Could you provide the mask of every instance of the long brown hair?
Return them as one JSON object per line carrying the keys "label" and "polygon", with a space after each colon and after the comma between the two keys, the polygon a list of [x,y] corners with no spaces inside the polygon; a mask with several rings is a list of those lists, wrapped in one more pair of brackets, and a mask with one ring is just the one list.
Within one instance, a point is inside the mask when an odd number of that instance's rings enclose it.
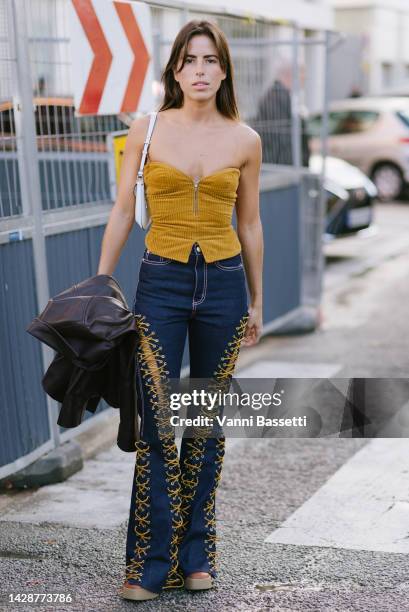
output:
{"label": "long brown hair", "polygon": [[206,20],[191,20],[183,26],[175,38],[168,62],[161,76],[161,81],[164,86],[164,98],[159,111],[171,108],[182,108],[184,95],[179,83],[174,78],[173,69],[177,71],[178,60],[182,55],[181,71],[185,63],[187,55],[188,43],[193,36],[201,34],[206,35],[213,41],[216,47],[222,69],[226,74],[226,78],[222,80],[220,87],[216,95],[216,105],[221,114],[231,119],[240,120],[240,116],[236,100],[233,81],[233,66],[227,40],[224,34],[217,24]]}

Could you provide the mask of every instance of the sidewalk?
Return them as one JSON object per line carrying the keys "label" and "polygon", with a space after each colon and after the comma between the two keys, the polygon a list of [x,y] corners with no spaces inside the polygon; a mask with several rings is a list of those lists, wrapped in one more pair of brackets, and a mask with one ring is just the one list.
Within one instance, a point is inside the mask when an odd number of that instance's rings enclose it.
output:
{"label": "sidewalk", "polygon": [[[142,610],[244,610],[266,609],[279,611],[304,609],[337,611],[354,610],[409,610],[408,598],[407,556],[399,554],[268,543],[267,536],[318,490],[335,471],[369,441],[358,439],[276,439],[229,440],[217,499],[220,571],[216,588],[209,592],[193,594],[181,590],[164,592],[158,600],[137,604]],[[135,454],[122,452],[114,444],[86,462],[84,468],[64,483],[43,487],[34,492],[24,491],[0,498],[0,569],[2,593],[71,593],[75,599],[72,604],[35,605],[37,610],[95,610],[99,612],[129,610],[131,605],[116,594],[123,578],[126,532]],[[324,300],[324,325],[318,332],[301,336],[265,337],[257,347],[242,350],[236,376],[277,377],[303,376],[307,365],[311,376],[323,377],[330,366],[336,376],[408,376],[407,321],[409,255],[404,255],[350,281],[349,285],[327,293]],[[33,610],[31,605],[15,604],[17,610]],[[3,600],[0,609],[9,610],[14,608]],[[112,423],[111,435],[117,430]]]}

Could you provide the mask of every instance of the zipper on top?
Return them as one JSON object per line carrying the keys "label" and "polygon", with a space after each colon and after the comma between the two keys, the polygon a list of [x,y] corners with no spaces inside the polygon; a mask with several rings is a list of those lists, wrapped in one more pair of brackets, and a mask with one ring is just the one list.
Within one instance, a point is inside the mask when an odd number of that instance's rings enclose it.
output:
{"label": "zipper on top", "polygon": [[194,186],[194,193],[193,208],[193,212],[194,214],[198,214],[198,187],[200,180],[200,178],[195,178],[193,182]]}

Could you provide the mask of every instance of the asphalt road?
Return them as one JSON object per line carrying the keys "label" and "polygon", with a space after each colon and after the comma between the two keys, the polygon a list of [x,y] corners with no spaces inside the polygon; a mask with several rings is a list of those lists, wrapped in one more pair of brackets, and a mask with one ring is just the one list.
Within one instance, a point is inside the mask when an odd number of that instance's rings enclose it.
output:
{"label": "asphalt road", "polygon": [[[161,611],[323,611],[327,612],[368,611],[409,611],[408,515],[409,501],[409,445],[406,437],[394,440],[386,437],[373,440],[350,437],[341,438],[229,440],[217,497],[219,576],[214,590],[192,594],[181,590],[165,592],[153,602],[134,603],[121,600],[116,593],[123,577],[124,554],[133,457],[114,448],[87,462],[85,470],[64,483],[14,497],[12,502],[0,515],[0,592],[71,593],[75,601],[69,605],[36,606],[3,602],[1,610],[59,610],[111,612],[137,609]],[[285,363],[298,368],[316,366],[317,377],[330,365],[336,377],[409,378],[407,305],[409,301],[409,205],[397,204],[377,207],[377,230],[362,237],[351,238],[325,246],[329,258],[324,287],[322,328],[309,335],[264,338],[256,348],[243,350],[239,363],[239,377],[256,366],[259,376],[275,377]],[[407,422],[408,405],[401,415],[402,432]]]}

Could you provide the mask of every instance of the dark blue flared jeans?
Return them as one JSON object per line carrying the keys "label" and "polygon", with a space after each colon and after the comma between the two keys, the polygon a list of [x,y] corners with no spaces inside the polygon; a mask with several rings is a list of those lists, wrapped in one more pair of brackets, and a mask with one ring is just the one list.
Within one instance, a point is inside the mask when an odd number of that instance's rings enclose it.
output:
{"label": "dark blue flared jeans", "polygon": [[194,572],[203,571],[216,578],[216,533],[215,496],[221,473],[225,447],[224,434],[212,437],[183,435],[179,458],[174,432],[167,427],[171,410],[164,390],[168,379],[179,379],[186,337],[189,341],[190,377],[226,381],[231,380],[248,319],[248,304],[242,254],[206,264],[199,245],[194,243],[187,263],[165,258],[144,249],[133,308],[140,331],[140,340],[137,351],[137,371],[138,409],[140,417],[140,439],[136,444],[136,457],[126,547],[126,580],[158,593],[163,589],[183,586],[184,577]]}

